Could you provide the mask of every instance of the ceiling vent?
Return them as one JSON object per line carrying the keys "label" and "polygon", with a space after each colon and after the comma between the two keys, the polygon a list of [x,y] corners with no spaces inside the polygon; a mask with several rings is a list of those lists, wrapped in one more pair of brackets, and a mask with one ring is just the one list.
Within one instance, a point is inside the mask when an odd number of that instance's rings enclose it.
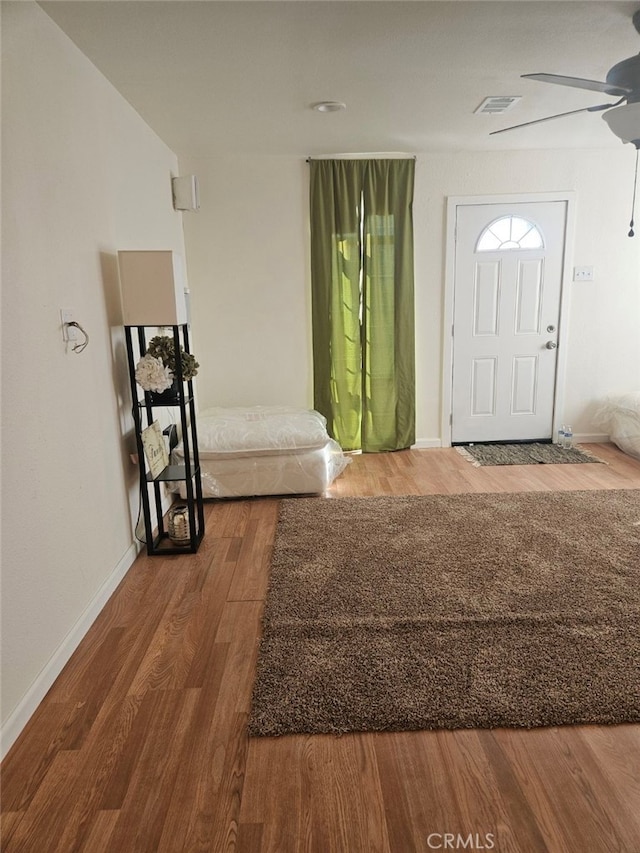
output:
{"label": "ceiling vent", "polygon": [[474,111],[475,114],[501,114],[509,110],[520,100],[522,96],[492,96],[486,98]]}

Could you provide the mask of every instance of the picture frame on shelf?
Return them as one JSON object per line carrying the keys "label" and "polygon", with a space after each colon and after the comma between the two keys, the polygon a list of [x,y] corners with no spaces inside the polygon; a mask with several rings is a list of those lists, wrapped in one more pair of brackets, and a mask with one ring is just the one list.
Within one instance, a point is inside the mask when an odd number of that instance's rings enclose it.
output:
{"label": "picture frame on shelf", "polygon": [[155,421],[141,431],[141,437],[145,455],[149,468],[151,474],[154,479],[159,476],[169,463],[169,458],[164,438],[158,421]]}

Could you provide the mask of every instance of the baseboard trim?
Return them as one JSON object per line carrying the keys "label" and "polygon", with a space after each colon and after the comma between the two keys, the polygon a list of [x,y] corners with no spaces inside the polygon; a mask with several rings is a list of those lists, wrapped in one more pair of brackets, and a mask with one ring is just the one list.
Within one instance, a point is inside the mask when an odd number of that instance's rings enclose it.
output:
{"label": "baseboard trim", "polygon": [[419,449],[438,448],[442,447],[442,443],[441,439],[419,439],[412,445],[412,449]]}
{"label": "baseboard trim", "polygon": [[[606,434],[591,434],[587,433],[583,434],[574,434],[574,441],[577,443],[610,443],[610,436]],[[419,439],[412,445],[412,449],[416,449],[439,448],[444,446],[441,439]]]}
{"label": "baseboard trim", "polygon": [[45,666],[19,703],[9,716],[0,731],[0,761],[4,758],[53,684],[116,588],[137,557],[140,547],[134,542],[129,547],[108,578],[103,583],[80,617]]}
{"label": "baseboard trim", "polygon": [[609,443],[610,439],[609,435],[605,434],[583,434],[579,433],[574,435],[574,441],[577,443]]}

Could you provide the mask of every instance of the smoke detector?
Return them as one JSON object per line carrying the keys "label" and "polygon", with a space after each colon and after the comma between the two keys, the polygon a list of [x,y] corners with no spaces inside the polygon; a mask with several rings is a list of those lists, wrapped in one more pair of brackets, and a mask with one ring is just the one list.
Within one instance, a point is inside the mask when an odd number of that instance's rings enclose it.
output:
{"label": "smoke detector", "polygon": [[342,102],[332,101],[323,101],[312,104],[312,108],[316,111],[324,113],[331,112],[341,111],[346,109],[346,104]]}

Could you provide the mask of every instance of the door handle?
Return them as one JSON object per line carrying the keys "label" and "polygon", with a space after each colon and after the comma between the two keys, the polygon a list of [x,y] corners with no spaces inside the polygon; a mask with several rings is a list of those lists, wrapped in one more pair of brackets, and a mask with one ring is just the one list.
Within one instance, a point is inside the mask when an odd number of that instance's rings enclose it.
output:
{"label": "door handle", "polygon": [[545,346],[548,350],[552,350],[556,348],[557,348],[557,343],[553,341],[547,341],[545,345]]}

